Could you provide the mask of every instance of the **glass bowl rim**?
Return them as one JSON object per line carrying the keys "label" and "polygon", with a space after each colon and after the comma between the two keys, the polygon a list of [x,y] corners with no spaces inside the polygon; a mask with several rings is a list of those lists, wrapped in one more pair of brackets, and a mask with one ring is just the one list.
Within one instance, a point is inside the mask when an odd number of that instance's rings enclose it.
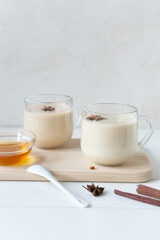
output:
{"label": "glass bowl rim", "polygon": [[[26,134],[21,132],[27,132],[31,134],[31,137],[29,137],[29,140],[25,142],[27,145],[24,149],[16,151],[13,151],[1,152],[1,147],[2,147],[0,144],[0,156],[4,156],[14,154],[21,153],[25,152],[25,151],[30,149],[34,146],[36,139],[36,134],[33,132],[27,129],[19,128],[11,128],[13,127],[9,128],[10,127],[6,128],[4,127],[3,129],[1,126],[0,131],[0,138],[3,136],[1,136],[3,132],[6,133],[10,133],[15,132],[15,135],[18,135],[18,131],[19,132],[23,133],[20,135],[24,135]],[[3,146],[3,148],[7,147],[9,146]],[[24,144],[22,143],[18,144],[20,145]]]}

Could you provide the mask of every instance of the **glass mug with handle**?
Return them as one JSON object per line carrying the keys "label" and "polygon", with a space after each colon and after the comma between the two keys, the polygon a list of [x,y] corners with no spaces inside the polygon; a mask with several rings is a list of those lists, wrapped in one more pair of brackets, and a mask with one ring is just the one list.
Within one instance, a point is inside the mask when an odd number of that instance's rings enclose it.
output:
{"label": "glass mug with handle", "polygon": [[36,142],[35,146],[41,148],[55,148],[60,146],[64,144],[71,138],[73,131],[73,99],[69,96],[58,94],[38,94],[36,95],[30,95],[24,99],[25,108],[24,115],[24,128],[32,131],[36,133]]}
{"label": "glass mug with handle", "polygon": [[[95,104],[91,104],[84,107],[82,111],[81,130],[81,147],[82,151],[87,158],[98,164],[105,165],[118,165],[123,163],[131,158],[141,147],[145,145],[152,135],[153,129],[151,124],[146,117],[142,116],[138,116],[138,112],[136,108],[132,106],[128,105],[113,103],[99,103]],[[138,119],[142,119],[147,122],[148,126],[148,130],[146,134],[140,142],[138,142]]]}

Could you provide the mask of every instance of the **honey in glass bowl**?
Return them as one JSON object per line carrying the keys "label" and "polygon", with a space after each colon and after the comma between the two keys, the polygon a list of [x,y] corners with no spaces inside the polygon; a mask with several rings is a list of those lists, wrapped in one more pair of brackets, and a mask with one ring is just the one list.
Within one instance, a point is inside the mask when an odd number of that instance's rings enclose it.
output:
{"label": "honey in glass bowl", "polygon": [[22,129],[0,129],[0,165],[6,166],[13,165],[22,165],[27,163],[27,157],[31,151],[33,146],[35,143],[35,134],[30,131]]}

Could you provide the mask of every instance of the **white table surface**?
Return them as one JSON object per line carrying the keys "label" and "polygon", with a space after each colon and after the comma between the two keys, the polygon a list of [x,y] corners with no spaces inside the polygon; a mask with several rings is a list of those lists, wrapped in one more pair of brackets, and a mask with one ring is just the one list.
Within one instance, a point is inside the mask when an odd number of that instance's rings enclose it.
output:
{"label": "white table surface", "polygon": [[[159,238],[160,209],[156,207],[118,196],[113,193],[114,189],[136,193],[136,184],[122,183],[99,183],[99,185],[104,186],[105,190],[104,194],[96,198],[83,188],[81,184],[86,185],[87,183],[74,182],[63,183],[65,187],[82,198],[90,203],[92,207],[85,209],[75,207],[58,189],[48,182],[24,182],[0,181],[0,240],[55,240],[69,240],[90,239],[94,240],[101,239],[148,239]],[[146,146],[154,171],[154,175],[153,180],[147,183],[147,185],[160,189],[160,134],[159,130],[155,130],[153,136]],[[74,132],[74,137],[80,137],[79,129]],[[144,130],[141,130],[140,134],[144,134]]]}

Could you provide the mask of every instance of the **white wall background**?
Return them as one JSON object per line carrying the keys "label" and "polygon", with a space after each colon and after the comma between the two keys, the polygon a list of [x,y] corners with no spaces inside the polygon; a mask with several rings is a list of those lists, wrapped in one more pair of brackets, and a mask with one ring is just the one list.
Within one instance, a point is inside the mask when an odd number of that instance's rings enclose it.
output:
{"label": "white wall background", "polygon": [[160,126],[160,0],[113,0],[0,0],[0,117],[0,126],[15,126],[22,125],[23,117],[23,98],[27,95],[35,93],[61,93],[73,96],[75,102],[81,105],[92,102],[118,102],[131,104],[137,106],[140,113],[148,115],[152,120],[156,128]]}

